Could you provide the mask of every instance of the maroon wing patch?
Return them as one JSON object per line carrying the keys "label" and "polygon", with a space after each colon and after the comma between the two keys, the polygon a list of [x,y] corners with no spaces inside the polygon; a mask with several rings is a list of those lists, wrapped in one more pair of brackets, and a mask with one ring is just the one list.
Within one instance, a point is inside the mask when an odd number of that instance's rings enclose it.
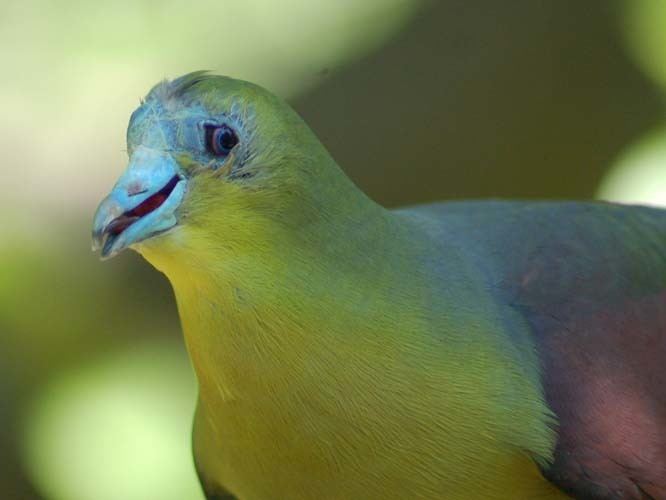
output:
{"label": "maroon wing patch", "polygon": [[666,292],[601,310],[578,309],[588,311],[579,315],[571,309],[562,321],[552,314],[527,314],[537,333],[537,343],[543,365],[543,380],[547,402],[558,418],[558,438],[553,465],[543,473],[561,488],[577,498],[594,499],[666,499]]}
{"label": "maroon wing patch", "polygon": [[[501,302],[509,305],[528,321],[542,364],[542,381],[547,403],[558,419],[558,435],[553,464],[543,472],[554,484],[578,499],[666,499],[666,210],[605,204],[557,203],[468,202],[431,208],[445,218],[439,237],[459,244],[487,276],[489,288]],[[509,314],[507,332],[520,331],[524,324],[513,325],[514,317]],[[513,341],[523,342],[519,335]]]}

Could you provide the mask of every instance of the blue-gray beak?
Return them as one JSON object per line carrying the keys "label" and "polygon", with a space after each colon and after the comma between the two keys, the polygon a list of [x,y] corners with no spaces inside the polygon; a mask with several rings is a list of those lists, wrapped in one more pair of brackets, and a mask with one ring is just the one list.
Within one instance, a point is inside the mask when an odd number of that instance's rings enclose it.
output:
{"label": "blue-gray beak", "polygon": [[186,186],[186,181],[174,159],[166,152],[140,146],[133,153],[127,169],[119,179],[111,192],[100,204],[94,216],[92,236],[93,240],[93,250],[101,249],[101,258],[110,258],[131,245],[168,230],[177,224],[176,210],[182,201]]}

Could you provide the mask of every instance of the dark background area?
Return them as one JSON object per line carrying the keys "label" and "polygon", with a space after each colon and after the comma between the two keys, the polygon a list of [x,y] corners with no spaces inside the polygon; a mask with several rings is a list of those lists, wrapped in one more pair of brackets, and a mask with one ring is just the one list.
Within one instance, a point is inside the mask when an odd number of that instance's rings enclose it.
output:
{"label": "dark background area", "polygon": [[619,34],[618,4],[601,0],[586,2],[560,1],[467,2],[460,0],[436,3],[380,51],[349,66],[306,95],[297,97],[293,102],[347,172],[367,192],[381,202],[391,206],[428,200],[476,197],[593,198],[603,176],[622,148],[658,123],[663,115],[659,93],[640,73],[628,56]]}

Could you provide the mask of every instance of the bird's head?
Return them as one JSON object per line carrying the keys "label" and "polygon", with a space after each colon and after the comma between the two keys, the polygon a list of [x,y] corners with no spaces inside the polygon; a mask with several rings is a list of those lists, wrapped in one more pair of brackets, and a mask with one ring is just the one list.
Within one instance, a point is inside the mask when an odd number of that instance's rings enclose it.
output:
{"label": "bird's head", "polygon": [[94,247],[101,249],[102,257],[111,257],[127,247],[135,248],[145,255],[152,253],[168,253],[182,247],[197,245],[222,254],[244,251],[253,246],[264,245],[277,235],[293,234],[295,229],[304,227],[328,211],[326,199],[340,195],[340,185],[349,183],[309,128],[286,103],[256,85],[204,72],[195,72],[155,86],[131,117],[127,133],[129,165],[96,212],[93,227]]}

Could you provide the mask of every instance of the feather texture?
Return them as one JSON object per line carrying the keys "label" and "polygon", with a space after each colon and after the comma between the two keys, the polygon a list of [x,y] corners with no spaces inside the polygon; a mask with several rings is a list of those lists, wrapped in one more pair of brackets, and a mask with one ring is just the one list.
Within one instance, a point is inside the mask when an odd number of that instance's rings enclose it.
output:
{"label": "feather texture", "polygon": [[[664,445],[658,430],[665,428],[662,357],[666,350],[666,217],[663,211],[589,204],[456,203],[389,211],[371,201],[351,183],[305,124],[283,101],[248,83],[199,72],[156,86],[145,102],[154,112],[135,111],[128,133],[129,150],[144,146],[157,126],[187,179],[187,191],[178,211],[179,225],[135,246],[173,285],[189,353],[201,388],[194,430],[195,461],[209,498],[272,499],[351,498],[556,499],[572,494],[600,498],[634,498],[637,490],[657,498],[662,494]],[[240,145],[221,165],[207,157],[195,132],[201,120],[225,120],[238,131]],[[613,366],[617,390],[603,386],[596,367]],[[621,473],[584,455],[593,448],[609,462],[623,459]],[[619,432],[632,438],[621,446],[594,443],[617,443]],[[254,174],[250,178],[232,175],[241,166]],[[614,412],[609,397],[622,407]]]}

